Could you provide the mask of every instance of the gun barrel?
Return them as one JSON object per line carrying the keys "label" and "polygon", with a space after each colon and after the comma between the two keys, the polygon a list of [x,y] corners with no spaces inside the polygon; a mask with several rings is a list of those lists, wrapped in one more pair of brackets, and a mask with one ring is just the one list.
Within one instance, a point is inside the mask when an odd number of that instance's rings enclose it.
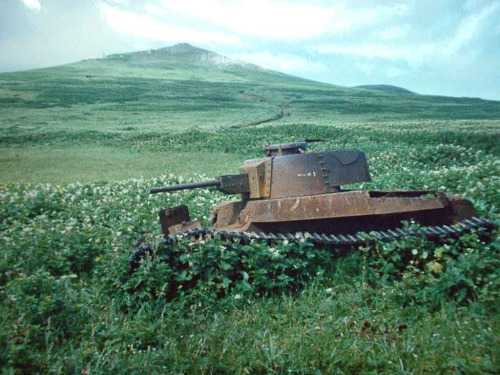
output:
{"label": "gun barrel", "polygon": [[208,181],[198,182],[194,183],[180,184],[172,186],[153,188],[150,191],[151,194],[153,194],[165,192],[173,192],[181,190],[200,188],[210,187],[215,186],[219,186],[221,181],[217,180],[210,180]]}

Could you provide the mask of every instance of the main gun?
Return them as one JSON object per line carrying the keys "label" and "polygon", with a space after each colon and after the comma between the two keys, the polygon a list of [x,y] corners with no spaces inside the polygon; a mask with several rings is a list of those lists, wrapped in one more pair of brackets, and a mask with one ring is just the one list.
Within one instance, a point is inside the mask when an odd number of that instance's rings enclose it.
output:
{"label": "main gun", "polygon": [[151,188],[150,193],[153,194],[165,192],[173,192],[183,190],[189,190],[199,188],[215,187],[218,190],[227,194],[231,194],[248,193],[249,191],[248,174],[238,174],[236,175],[228,175],[220,176],[215,179],[206,181],[192,183],[180,184],[171,186]]}

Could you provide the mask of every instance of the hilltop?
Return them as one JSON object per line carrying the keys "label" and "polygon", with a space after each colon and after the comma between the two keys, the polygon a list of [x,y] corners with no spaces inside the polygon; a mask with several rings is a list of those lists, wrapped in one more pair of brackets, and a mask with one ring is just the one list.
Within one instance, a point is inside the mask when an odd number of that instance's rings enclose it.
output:
{"label": "hilltop", "polygon": [[415,94],[415,93],[411,91],[404,88],[392,85],[380,84],[374,84],[370,85],[363,85],[355,86],[355,88],[365,89],[379,91],[386,93],[389,93],[403,95],[410,95]]}
{"label": "hilltop", "polygon": [[264,85],[278,83],[289,85],[312,86],[326,86],[321,83],[299,78],[263,68],[246,62],[229,58],[220,54],[185,43],[181,43],[168,47],[139,51],[113,54],[101,59],[90,59],[60,67],[73,69],[75,73],[87,73],[93,77],[105,76],[120,77],[128,77],[175,80],[185,80],[209,82],[234,82],[238,83],[245,82],[258,83]]}
{"label": "hilltop", "polygon": [[223,65],[227,66],[234,65],[241,65],[258,69],[258,66],[234,60],[227,57],[211,51],[190,45],[189,43],[180,43],[172,46],[156,49],[151,49],[142,51],[114,54],[106,57],[107,60],[126,62],[144,66],[155,66],[160,68],[165,64],[176,64],[183,63],[205,65],[205,66],[214,65]]}

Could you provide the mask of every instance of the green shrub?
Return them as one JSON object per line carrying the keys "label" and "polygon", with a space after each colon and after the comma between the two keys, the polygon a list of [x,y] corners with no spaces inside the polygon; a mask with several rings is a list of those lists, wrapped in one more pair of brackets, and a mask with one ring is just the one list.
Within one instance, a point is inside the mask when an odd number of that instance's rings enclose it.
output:
{"label": "green shrub", "polygon": [[492,300],[498,297],[500,256],[498,239],[491,243],[483,243],[476,234],[467,234],[456,240],[449,240],[439,245],[425,240],[416,238],[388,243],[380,243],[375,248],[363,249],[363,261],[368,282],[375,286],[386,282],[393,283],[400,292],[398,301],[402,304],[415,304],[432,308],[437,308],[443,303],[451,300],[461,304],[484,298]]}
{"label": "green shrub", "polygon": [[10,318],[11,324],[3,326],[3,343],[2,360],[4,364],[31,372],[47,371],[42,352],[50,352],[52,347],[61,345],[68,340],[75,340],[80,334],[86,318],[81,310],[78,292],[71,284],[76,275],[71,275],[59,278],[55,278],[47,272],[39,271],[29,275],[21,275],[7,283],[2,293],[2,300],[11,307],[3,308],[5,315]]}

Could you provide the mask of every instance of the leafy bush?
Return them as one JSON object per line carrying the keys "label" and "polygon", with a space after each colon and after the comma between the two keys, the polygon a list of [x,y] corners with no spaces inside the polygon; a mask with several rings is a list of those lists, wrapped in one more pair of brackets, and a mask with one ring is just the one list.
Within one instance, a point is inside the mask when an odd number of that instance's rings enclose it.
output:
{"label": "leafy bush", "polygon": [[400,292],[398,301],[403,305],[410,304],[426,305],[430,308],[438,308],[444,301],[452,300],[461,304],[482,298],[493,300],[498,297],[497,293],[500,276],[500,257],[498,240],[487,244],[481,241],[476,234],[467,234],[456,240],[449,240],[439,245],[425,240],[416,238],[388,243],[379,243],[376,247],[363,250],[363,261],[368,282],[374,285],[378,285],[382,282],[393,282]]}
{"label": "leafy bush", "polygon": [[[215,303],[217,299],[229,296],[238,299],[253,296],[266,296],[278,293],[294,293],[304,288],[312,279],[321,280],[335,272],[337,256],[334,249],[316,246],[306,241],[296,243],[280,242],[270,245],[263,241],[252,241],[249,245],[215,239],[191,243],[185,240],[175,244],[164,244],[144,259],[142,264],[124,286],[132,295],[132,305],[136,306],[145,301],[159,299],[198,303],[202,300],[208,303]],[[484,244],[474,232],[455,240],[451,239],[439,244],[420,238],[411,238],[352,250],[351,257],[357,261],[344,275],[351,277],[362,275],[363,281],[374,288],[387,284],[395,286],[399,291],[398,302],[404,305],[417,304],[437,308],[444,302],[451,300],[461,304],[483,297],[495,300],[500,277],[500,258],[498,241]]]}
{"label": "leafy bush", "polygon": [[30,275],[21,275],[7,283],[2,293],[2,299],[10,308],[3,307],[4,319],[8,318],[12,324],[2,326],[3,337],[1,358],[3,363],[28,371],[39,372],[48,370],[41,363],[45,361],[41,353],[51,350],[51,347],[63,344],[67,340],[74,340],[80,333],[84,325],[86,316],[81,311],[78,291],[71,284],[71,279],[76,278],[76,275],[69,275],[65,277],[57,278],[44,271],[37,271]]}
{"label": "leafy bush", "polygon": [[296,244],[286,241],[270,245],[261,241],[253,241],[249,244],[240,244],[216,239],[197,243],[190,243],[186,240],[174,245],[165,245],[158,250],[153,259],[148,259],[139,270],[134,273],[127,285],[132,293],[142,299],[165,298],[167,301],[194,293],[196,297],[189,298],[196,302],[202,296],[210,302],[229,294],[238,299],[249,295],[264,296],[279,292],[292,292],[300,290],[313,278],[322,276],[333,268],[333,256],[327,249],[315,249],[311,243],[305,242]]}

